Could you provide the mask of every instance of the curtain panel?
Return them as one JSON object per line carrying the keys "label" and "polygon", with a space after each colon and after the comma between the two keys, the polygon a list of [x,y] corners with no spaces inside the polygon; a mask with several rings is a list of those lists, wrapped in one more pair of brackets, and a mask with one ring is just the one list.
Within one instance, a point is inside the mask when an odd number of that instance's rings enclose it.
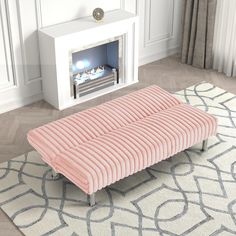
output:
{"label": "curtain panel", "polygon": [[185,7],[183,23],[183,36],[182,51],[181,58],[182,62],[200,68],[205,68],[207,69],[212,68],[213,60],[212,54],[215,16],[217,0],[184,0]]}
{"label": "curtain panel", "polygon": [[213,68],[219,71],[224,73],[228,76],[236,77],[236,0],[218,0],[217,3],[216,17],[215,28],[213,48]]}

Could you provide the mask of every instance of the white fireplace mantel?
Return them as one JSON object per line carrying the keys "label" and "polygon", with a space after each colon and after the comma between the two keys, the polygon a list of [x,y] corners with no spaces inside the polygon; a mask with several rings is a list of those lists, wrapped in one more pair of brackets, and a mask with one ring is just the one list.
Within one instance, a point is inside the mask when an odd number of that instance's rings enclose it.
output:
{"label": "white fireplace mantel", "polygon": [[[42,69],[43,87],[44,99],[55,107],[61,110],[74,105],[116,90],[132,84],[138,82],[138,17],[123,10],[117,10],[109,12],[105,12],[105,16],[102,22],[95,22],[92,17],[88,17],[65,23],[41,29],[39,31],[40,53]],[[77,99],[73,99],[71,92],[70,67],[70,53],[77,49],[82,50],[90,46],[117,37],[123,37],[124,71],[124,78],[121,78],[122,83],[98,91]]]}

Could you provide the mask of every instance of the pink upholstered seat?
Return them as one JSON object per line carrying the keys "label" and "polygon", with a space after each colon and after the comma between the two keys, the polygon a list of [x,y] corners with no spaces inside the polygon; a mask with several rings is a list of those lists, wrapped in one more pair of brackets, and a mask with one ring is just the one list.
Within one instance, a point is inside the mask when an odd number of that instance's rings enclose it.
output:
{"label": "pink upholstered seat", "polygon": [[63,174],[67,177],[85,192],[90,194],[121,179],[148,167],[181,151],[184,150],[216,133],[216,121],[214,117],[188,105],[182,104],[155,114],[121,128],[63,152],[58,155],[54,164],[57,171]]}
{"label": "pink upholstered seat", "polygon": [[48,164],[52,164],[54,158],[60,153],[70,148],[78,145],[100,136],[136,121],[158,112],[180,104],[181,102],[170,94],[157,86],[152,86],[145,89],[142,89],[125,96],[121,97],[87,110],[80,112],[59,120],[50,123],[32,130],[28,134],[28,139],[31,145],[41,154],[43,158]]}
{"label": "pink upholstered seat", "polygon": [[217,127],[217,122],[214,117],[198,109],[182,103],[167,92],[156,86],[152,86],[138,91],[88,110],[81,112],[30,131],[28,135],[29,142],[41,153],[43,159],[57,171],[64,175],[85,192],[89,194],[93,193],[100,189],[156,163],[192,146],[193,145],[206,139],[210,136],[215,135]]}

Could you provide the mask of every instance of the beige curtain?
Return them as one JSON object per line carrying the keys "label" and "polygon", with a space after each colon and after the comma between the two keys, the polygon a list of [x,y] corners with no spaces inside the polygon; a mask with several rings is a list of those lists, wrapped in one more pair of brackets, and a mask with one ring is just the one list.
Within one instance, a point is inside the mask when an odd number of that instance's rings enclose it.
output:
{"label": "beige curtain", "polygon": [[183,23],[183,36],[182,51],[181,58],[182,62],[200,68],[205,68],[207,69],[212,68],[213,61],[212,52],[213,42],[214,28],[215,16],[217,0],[185,0],[185,7]]}
{"label": "beige curtain", "polygon": [[230,77],[236,77],[236,0],[217,0],[216,20],[215,27],[213,47],[213,68],[219,71],[224,73]]}

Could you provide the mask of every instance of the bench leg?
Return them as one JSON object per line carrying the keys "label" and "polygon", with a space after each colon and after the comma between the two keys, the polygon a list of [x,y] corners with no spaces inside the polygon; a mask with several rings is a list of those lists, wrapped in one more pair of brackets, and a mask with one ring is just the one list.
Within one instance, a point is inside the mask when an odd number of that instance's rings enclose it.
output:
{"label": "bench leg", "polygon": [[59,177],[59,173],[58,173],[53,169],[51,169],[51,175],[53,180],[54,178],[54,180],[58,178]]}
{"label": "bench leg", "polygon": [[89,203],[89,204],[91,207],[95,205],[96,204],[95,199],[95,193],[88,195]]}
{"label": "bench leg", "polygon": [[202,146],[202,150],[203,152],[208,150],[208,140],[207,139],[203,141]]}

